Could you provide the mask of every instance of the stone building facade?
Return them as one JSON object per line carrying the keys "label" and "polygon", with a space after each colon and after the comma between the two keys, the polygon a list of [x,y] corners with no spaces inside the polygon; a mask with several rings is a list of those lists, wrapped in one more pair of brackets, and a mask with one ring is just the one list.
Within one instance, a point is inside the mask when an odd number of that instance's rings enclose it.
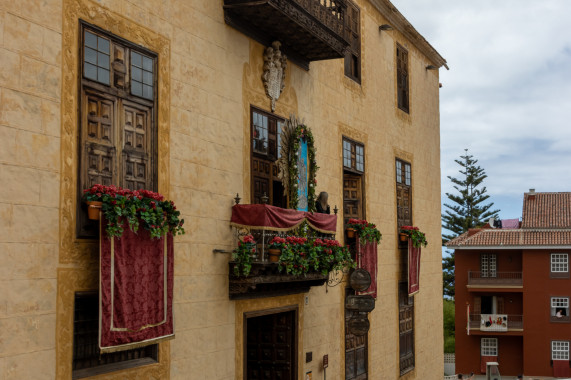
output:
{"label": "stone building facade", "polygon": [[[317,191],[328,191],[330,205],[344,209],[343,140],[354,142],[363,148],[359,216],[375,223],[384,235],[378,253],[378,294],[375,311],[371,312],[363,379],[438,379],[443,373],[442,302],[440,224],[439,81],[437,68],[447,63],[387,0],[355,0],[351,3],[354,39],[348,58],[313,61],[308,66],[288,61],[284,88],[273,113],[262,82],[264,46],[226,23],[223,0],[98,0],[1,1],[0,7],[0,250],[2,259],[0,289],[0,379],[70,379],[74,374],[74,339],[78,295],[98,290],[98,241],[82,230],[82,206],[78,199],[85,164],[82,141],[90,98],[82,92],[89,78],[101,85],[126,86],[118,82],[121,68],[103,63],[106,55],[136,64],[131,51],[151,59],[150,82],[142,80],[139,99],[116,92],[113,99],[96,94],[100,111],[107,102],[124,105],[153,125],[152,154],[154,168],[147,172],[157,190],[176,203],[186,221],[186,234],[175,239],[174,317],[176,339],[159,344],[149,364],[97,374],[94,378],[240,379],[244,377],[244,321],[249,312],[295,309],[297,355],[294,373],[298,379],[322,377],[321,357],[328,354],[327,379],[346,378],[344,306],[345,285],[312,287],[308,293],[234,301],[228,297],[228,255],[213,250],[232,250],[236,243],[229,224],[233,198],[238,192],[245,203],[254,203],[251,176],[251,111],[284,119],[294,114],[312,128],[317,150]],[[395,173],[396,161],[408,168],[406,218],[426,232],[429,244],[423,251],[420,279],[421,291],[414,296],[413,365],[404,372],[399,364],[399,284],[404,259],[398,244],[397,211],[402,201]],[[85,31],[112,43],[111,51],[101,45],[89,47]],[[104,58],[92,62],[98,74],[88,71],[88,47]],[[343,222],[340,214],[337,237],[343,239]],[[114,116],[119,124],[126,124],[126,113]],[[102,126],[110,118],[103,114],[97,120]],[[380,25],[390,25],[392,30],[379,30]],[[309,351],[314,360],[305,362]]]}

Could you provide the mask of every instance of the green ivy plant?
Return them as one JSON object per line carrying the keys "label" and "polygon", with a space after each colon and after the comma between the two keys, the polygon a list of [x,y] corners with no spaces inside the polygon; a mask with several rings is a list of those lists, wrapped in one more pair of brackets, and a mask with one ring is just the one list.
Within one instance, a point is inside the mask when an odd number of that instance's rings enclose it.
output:
{"label": "green ivy plant", "polygon": [[382,235],[378,229],[377,229],[375,224],[367,222],[366,220],[353,219],[349,219],[346,227],[355,229],[359,237],[361,244],[365,244],[369,242],[374,242],[378,244],[382,238]]}
{"label": "green ivy plant", "polygon": [[106,222],[105,230],[109,237],[121,237],[125,227],[136,233],[141,226],[150,232],[151,238],[161,238],[170,232],[174,235],[185,233],[183,227],[184,219],[180,219],[180,213],[172,201],[166,200],[161,194],[147,190],[130,190],[119,187],[96,184],[90,188],[84,190],[83,200],[88,201],[102,201],[102,212]]}
{"label": "green ivy plant", "polygon": [[253,256],[256,252],[256,246],[255,241],[252,235],[245,235],[242,240],[238,242],[238,246],[232,253],[232,259],[236,262],[233,269],[235,276],[247,276],[250,274],[252,267]]}
{"label": "green ivy plant", "polygon": [[427,242],[425,233],[421,232],[418,227],[410,226],[403,226],[400,228],[400,232],[403,233],[407,234],[410,239],[411,239],[412,243],[415,248],[426,247],[428,243]]}
{"label": "green ivy plant", "polygon": [[297,166],[297,161],[300,148],[300,141],[306,141],[308,149],[308,211],[312,212],[315,211],[316,194],[316,188],[317,184],[316,173],[319,168],[316,162],[316,150],[313,135],[311,129],[307,126],[298,122],[296,118],[292,116],[286,123],[281,136],[281,157],[278,161],[281,176],[287,176],[283,181],[288,198],[288,208],[293,209],[297,209],[299,201],[297,180],[298,182],[299,169]]}

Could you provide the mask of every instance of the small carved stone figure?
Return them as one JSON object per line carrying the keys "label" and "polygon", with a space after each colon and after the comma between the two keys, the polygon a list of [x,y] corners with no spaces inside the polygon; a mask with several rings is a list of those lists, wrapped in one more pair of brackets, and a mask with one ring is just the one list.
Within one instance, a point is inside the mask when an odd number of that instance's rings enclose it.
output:
{"label": "small carved stone figure", "polygon": [[267,96],[271,99],[271,111],[275,112],[275,104],[282,92],[285,86],[285,75],[287,64],[287,57],[281,53],[280,49],[281,43],[277,41],[274,41],[271,47],[266,48],[263,56],[264,60],[262,79]]}

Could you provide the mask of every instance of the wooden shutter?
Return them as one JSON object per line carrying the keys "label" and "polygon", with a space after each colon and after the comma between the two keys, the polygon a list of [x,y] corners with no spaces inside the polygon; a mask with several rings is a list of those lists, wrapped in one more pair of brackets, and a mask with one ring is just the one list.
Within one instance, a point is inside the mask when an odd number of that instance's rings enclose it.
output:
{"label": "wooden shutter", "polygon": [[396,53],[397,57],[397,87],[398,107],[404,111],[408,113],[409,111],[409,95],[408,62],[408,52],[401,46],[397,45],[397,49]]}
{"label": "wooden shutter", "polygon": [[481,314],[481,298],[480,296],[476,296],[474,297],[473,314]]}
{"label": "wooden shutter", "polygon": [[156,191],[156,140],[155,111],[156,97],[154,91],[156,78],[154,53],[145,52],[145,76],[143,80],[148,91],[145,98],[131,94],[126,80],[136,80],[131,74],[134,69],[130,62],[131,53],[142,57],[141,48],[107,33],[82,25],[82,56],[83,62],[80,81],[81,85],[81,96],[79,136],[79,156],[77,224],[77,236],[82,237],[97,237],[97,224],[87,220],[85,205],[81,201],[83,190],[96,184],[113,185],[131,189],[147,189]]}
{"label": "wooden shutter", "polygon": [[[364,380],[368,378],[368,335],[356,336],[350,333],[348,328],[349,322],[352,318],[358,315],[358,312],[345,309],[345,380]],[[351,289],[346,289],[346,295],[353,295],[356,293]]]}
{"label": "wooden shutter", "polygon": [[343,202],[344,210],[344,215],[345,223],[350,218],[363,219],[362,200],[362,179],[360,175],[344,174]]}
{"label": "wooden shutter", "polygon": [[397,169],[399,166],[401,170],[397,170],[396,186],[397,220],[397,227],[399,228],[406,225],[412,225],[412,179],[407,177],[407,172],[411,177],[411,165],[408,163],[397,159],[396,162]]}

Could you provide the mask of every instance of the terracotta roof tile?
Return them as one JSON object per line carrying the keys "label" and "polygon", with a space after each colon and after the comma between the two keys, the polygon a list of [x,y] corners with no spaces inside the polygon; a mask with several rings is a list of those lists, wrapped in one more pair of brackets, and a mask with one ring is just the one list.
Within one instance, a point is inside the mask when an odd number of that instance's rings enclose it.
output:
{"label": "terracotta roof tile", "polygon": [[571,192],[563,193],[524,193],[523,214],[521,228],[517,229],[491,229],[487,227],[477,230],[471,230],[449,241],[445,246],[450,247],[484,247],[511,246],[515,247],[522,246],[571,246]]}
{"label": "terracotta roof tile", "polygon": [[551,228],[555,229],[562,228],[571,228],[571,192],[562,192],[558,193],[535,193],[535,195],[525,192],[524,196],[522,222],[522,228]]}

